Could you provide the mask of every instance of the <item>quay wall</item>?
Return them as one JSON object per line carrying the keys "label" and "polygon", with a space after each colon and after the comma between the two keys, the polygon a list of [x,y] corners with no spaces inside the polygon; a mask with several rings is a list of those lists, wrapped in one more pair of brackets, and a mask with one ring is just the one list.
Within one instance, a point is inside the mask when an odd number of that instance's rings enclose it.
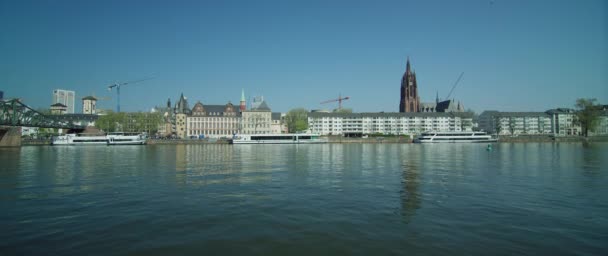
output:
{"label": "quay wall", "polygon": [[[498,139],[500,143],[541,143],[543,142],[550,143],[587,142],[608,142],[608,136],[586,138],[577,136],[563,137],[535,136],[520,136],[514,137],[506,136],[502,136]],[[392,143],[412,143],[412,140],[407,136],[367,137],[369,138],[350,138],[339,136],[327,136],[329,143],[344,144],[369,144]],[[148,145],[161,145],[204,144],[229,144],[229,140],[208,140],[184,139],[162,140],[150,139],[146,141]],[[50,145],[50,140],[47,139],[39,140],[24,139],[20,141],[20,145],[30,146],[41,145]]]}
{"label": "quay wall", "polygon": [[20,127],[3,126],[1,127],[0,128],[0,147],[17,147],[21,146],[21,131]]}
{"label": "quay wall", "polygon": [[148,139],[147,142],[148,145],[163,145],[180,144],[178,145],[185,144],[229,144],[229,140],[210,140],[204,139],[200,140],[196,139],[183,139],[161,140],[156,140]]}

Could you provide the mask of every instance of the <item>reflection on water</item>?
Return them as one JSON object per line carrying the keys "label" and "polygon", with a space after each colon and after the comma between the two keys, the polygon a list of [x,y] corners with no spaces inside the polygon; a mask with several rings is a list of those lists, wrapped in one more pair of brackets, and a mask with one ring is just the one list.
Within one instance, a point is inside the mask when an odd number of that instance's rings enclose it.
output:
{"label": "reflection on water", "polygon": [[419,168],[419,163],[415,160],[403,162],[403,174],[402,181],[403,189],[401,193],[401,213],[407,223],[408,223],[415,214],[416,210],[420,208],[421,204],[420,194],[419,189],[420,182],[419,177],[420,173]]}
{"label": "reflection on water", "polygon": [[0,174],[0,201],[11,201],[16,199],[17,195],[16,191],[20,186],[18,177],[19,169],[23,168],[27,168],[27,166],[20,166],[21,162],[14,160],[21,158],[21,150],[18,148],[6,148],[0,147],[0,163],[1,167]]}
{"label": "reflection on water", "polygon": [[489,152],[484,145],[336,144],[314,145],[163,145],[108,147],[25,147],[14,149],[0,149],[0,216],[0,250],[3,255],[55,254],[60,255],[121,254],[163,255],[172,254],[239,254],[243,252],[266,255],[305,254],[385,254],[504,255],[602,254],[608,249],[604,243],[608,222],[604,213],[608,211],[608,174],[602,167],[608,166],[608,145],[604,144],[502,143]]}

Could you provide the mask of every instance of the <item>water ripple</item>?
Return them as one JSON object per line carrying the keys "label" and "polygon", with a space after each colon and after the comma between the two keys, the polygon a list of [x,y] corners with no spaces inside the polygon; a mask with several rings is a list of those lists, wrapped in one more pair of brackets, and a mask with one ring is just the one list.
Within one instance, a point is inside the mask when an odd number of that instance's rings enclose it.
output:
{"label": "water ripple", "polygon": [[2,255],[56,254],[61,255],[145,255],[222,254],[295,255],[326,254],[393,255],[534,255],[570,254],[599,255],[608,250],[606,245],[608,225],[607,173],[600,167],[608,166],[608,144],[596,144],[590,147],[573,144],[499,144],[490,153],[481,145],[337,144],[313,145],[163,145],[140,147],[23,147],[17,150],[0,149],[0,209],[0,251]]}

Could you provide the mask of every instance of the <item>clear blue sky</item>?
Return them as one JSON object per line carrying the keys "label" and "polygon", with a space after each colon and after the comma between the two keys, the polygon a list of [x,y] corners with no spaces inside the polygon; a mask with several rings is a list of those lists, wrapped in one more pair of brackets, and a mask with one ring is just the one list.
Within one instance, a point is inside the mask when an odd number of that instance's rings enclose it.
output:
{"label": "clear blue sky", "polygon": [[[155,79],[122,88],[122,111],[146,111],[155,105],[164,105],[169,96],[174,103],[182,91],[192,106],[198,99],[207,104],[238,103],[242,87],[248,96],[263,95],[273,111],[285,111],[297,107],[312,109],[336,107],[318,103],[341,95],[352,97],[344,104],[357,112],[378,111],[398,111],[400,80],[405,68],[405,60],[408,55],[416,72],[422,101],[434,101],[436,90],[444,98],[460,73],[466,73],[454,93],[456,99],[478,112],[489,109],[508,111],[541,111],[556,107],[572,107],[576,98],[593,97],[608,105],[608,2],[603,0],[567,1],[495,0],[461,1],[172,1],[24,1],[1,0],[0,5],[0,88],[7,97],[20,97],[33,107],[49,107],[53,88],[76,90],[78,99],[91,94],[112,97],[112,102],[99,102],[101,108],[115,108],[115,94],[107,91],[107,84],[144,78],[153,75]],[[79,99],[76,108],[81,110]]]}

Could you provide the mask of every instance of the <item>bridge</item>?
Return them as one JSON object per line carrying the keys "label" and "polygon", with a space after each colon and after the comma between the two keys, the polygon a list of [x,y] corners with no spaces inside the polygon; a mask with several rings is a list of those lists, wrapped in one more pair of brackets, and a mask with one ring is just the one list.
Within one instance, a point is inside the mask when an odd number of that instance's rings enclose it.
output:
{"label": "bridge", "polygon": [[52,128],[57,128],[75,130],[84,130],[85,126],[76,124],[60,115],[45,115],[31,108],[17,99],[7,99],[3,100],[0,100],[0,146],[21,146],[21,126],[29,127]]}

